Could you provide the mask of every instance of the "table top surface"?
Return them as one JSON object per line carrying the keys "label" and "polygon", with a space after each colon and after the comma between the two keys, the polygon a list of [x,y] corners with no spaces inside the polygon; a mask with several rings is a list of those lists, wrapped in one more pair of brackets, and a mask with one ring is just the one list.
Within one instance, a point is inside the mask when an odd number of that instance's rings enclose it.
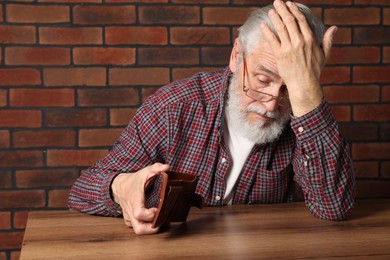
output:
{"label": "table top surface", "polygon": [[29,214],[21,255],[21,259],[131,259],[202,258],[245,259],[249,258],[264,259],[280,258],[297,259],[307,258],[378,259],[390,259],[390,199],[358,201],[348,220],[336,222],[317,219],[310,214],[304,203],[295,203],[264,205],[238,205],[197,209],[192,209],[186,223],[174,223],[166,230],[158,234],[139,236],[134,234],[133,230],[125,225],[122,218],[116,218],[93,216],[73,211],[36,211]]}

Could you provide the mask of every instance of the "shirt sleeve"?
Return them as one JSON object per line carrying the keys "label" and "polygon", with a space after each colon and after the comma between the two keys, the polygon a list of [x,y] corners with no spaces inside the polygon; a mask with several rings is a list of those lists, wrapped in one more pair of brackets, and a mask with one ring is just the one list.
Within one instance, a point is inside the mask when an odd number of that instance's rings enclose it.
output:
{"label": "shirt sleeve", "polygon": [[355,180],[352,165],[351,157],[348,145],[340,135],[337,124],[331,113],[330,108],[327,102],[323,100],[319,107],[307,114],[301,117],[292,117],[291,126],[296,137],[297,145],[293,158],[294,179],[301,187],[304,194],[305,202],[312,214],[320,218],[330,220],[340,220],[345,219],[347,215],[354,205],[356,196],[355,187]]}
{"label": "shirt sleeve", "polygon": [[163,150],[165,145],[165,122],[163,113],[158,114],[156,109],[152,109],[146,103],[137,113],[133,119],[122,133],[107,156],[96,163],[77,179],[71,189],[68,201],[69,208],[86,213],[107,216],[118,216],[122,214],[120,206],[112,198],[110,190],[111,183],[116,176],[121,173],[132,173],[149,165],[158,161],[162,161],[159,151]]}

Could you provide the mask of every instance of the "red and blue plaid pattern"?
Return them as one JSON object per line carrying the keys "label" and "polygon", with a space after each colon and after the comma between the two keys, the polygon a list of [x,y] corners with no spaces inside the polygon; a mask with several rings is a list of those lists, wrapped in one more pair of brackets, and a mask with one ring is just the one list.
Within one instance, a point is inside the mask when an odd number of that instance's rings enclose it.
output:
{"label": "red and blue plaid pattern", "polygon": [[[191,78],[174,82],[161,88],[143,104],[106,157],[97,163],[78,179],[72,188],[69,199],[69,207],[86,213],[113,216],[120,216],[120,207],[110,197],[110,183],[118,173],[132,173],[156,162],[169,163],[172,171],[194,174],[200,176],[196,192],[204,197],[206,205],[215,206],[221,205],[225,191],[224,179],[232,162],[223,143],[223,107],[231,73],[228,68],[220,71],[196,74]],[[302,188],[307,206],[313,215],[324,219],[337,220],[344,218],[354,205],[355,197],[355,184],[350,155],[348,147],[338,132],[338,128],[327,104],[324,100],[319,107],[307,115],[297,118],[291,116],[291,121],[278,140],[268,144],[256,145],[251,152],[237,182],[233,203],[281,203],[293,200],[293,182],[297,182]]]}

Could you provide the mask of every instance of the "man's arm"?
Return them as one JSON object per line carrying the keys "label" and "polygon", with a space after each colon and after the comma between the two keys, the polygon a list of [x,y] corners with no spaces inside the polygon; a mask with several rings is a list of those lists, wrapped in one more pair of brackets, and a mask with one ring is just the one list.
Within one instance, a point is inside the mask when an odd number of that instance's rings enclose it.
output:
{"label": "man's arm", "polygon": [[123,132],[108,155],[89,169],[79,177],[71,189],[68,202],[69,208],[90,214],[94,214],[108,216],[119,216],[123,214],[124,218],[126,224],[133,227],[135,232],[141,234],[158,232],[148,227],[147,223],[153,219],[155,211],[153,209],[149,210],[144,208],[144,186],[147,179],[160,171],[165,171],[169,169],[169,166],[157,163],[152,164],[162,159],[158,151],[165,150],[166,133],[164,116],[158,114],[146,104],[142,106],[128,126]]}
{"label": "man's arm", "polygon": [[349,148],[339,133],[337,125],[323,96],[320,80],[321,72],[330,54],[333,36],[337,28],[333,26],[326,31],[321,48],[317,42],[304,16],[294,3],[277,0],[273,3],[276,10],[270,10],[269,16],[278,34],[279,40],[266,25],[262,24],[262,31],[275,56],[279,73],[288,88],[289,96],[294,117],[291,124],[297,139],[297,147],[293,159],[293,166],[295,174],[295,179],[300,185],[304,193],[306,203],[312,213],[316,216],[324,219],[335,220],[344,219],[353,206],[355,199],[355,185]]}
{"label": "man's arm", "polygon": [[305,201],[312,214],[320,218],[330,220],[344,220],[354,205],[355,199],[355,182],[350,154],[348,146],[340,134],[338,130],[337,124],[332,115],[328,104],[323,100],[319,107],[302,117],[294,117],[291,122],[291,126],[296,136],[297,146],[294,153],[293,160],[294,179],[301,187],[304,194]]}

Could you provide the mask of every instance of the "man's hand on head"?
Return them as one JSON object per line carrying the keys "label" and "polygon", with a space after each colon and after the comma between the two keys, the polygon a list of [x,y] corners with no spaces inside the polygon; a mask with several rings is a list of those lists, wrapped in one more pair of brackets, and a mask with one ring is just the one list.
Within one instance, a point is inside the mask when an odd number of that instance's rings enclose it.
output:
{"label": "man's hand on head", "polygon": [[275,10],[270,10],[268,14],[271,21],[279,37],[279,40],[266,24],[262,24],[261,28],[266,40],[271,48],[275,57],[279,73],[288,88],[293,114],[298,117],[303,115],[315,109],[322,101],[323,95],[320,83],[320,79],[321,73],[330,54],[333,37],[337,29],[336,25],[331,27],[326,32],[323,39],[322,47],[317,43],[315,37],[308,24],[305,17],[298,8],[297,5],[289,1],[285,3],[280,0],[274,0]]}
{"label": "man's hand on head", "polygon": [[115,202],[116,202],[121,206],[125,223],[128,226],[133,228],[135,233],[140,235],[145,234],[153,234],[158,232],[159,228],[152,228],[152,222],[157,210],[156,208],[147,209],[145,206],[145,197],[144,188],[146,183],[149,178],[160,173],[162,171],[169,171],[169,165],[158,163],[154,164],[144,168],[134,173],[123,173],[118,175],[114,180],[111,186]]}

